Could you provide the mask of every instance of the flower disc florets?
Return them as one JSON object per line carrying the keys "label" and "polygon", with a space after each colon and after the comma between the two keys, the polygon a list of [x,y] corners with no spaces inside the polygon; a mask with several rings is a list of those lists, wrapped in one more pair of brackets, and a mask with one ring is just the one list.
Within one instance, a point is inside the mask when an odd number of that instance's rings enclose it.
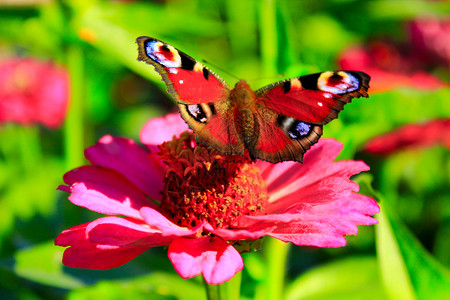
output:
{"label": "flower disc florets", "polygon": [[247,156],[237,155],[224,155],[203,145],[196,145],[194,135],[189,132],[183,132],[179,139],[175,138],[171,141],[165,143],[159,147],[163,161],[168,165],[164,180],[165,186],[161,203],[161,211],[176,224],[191,228],[205,221],[217,228],[229,228],[233,220],[242,215],[257,215],[261,214],[268,198],[265,182],[261,177],[258,169]]}

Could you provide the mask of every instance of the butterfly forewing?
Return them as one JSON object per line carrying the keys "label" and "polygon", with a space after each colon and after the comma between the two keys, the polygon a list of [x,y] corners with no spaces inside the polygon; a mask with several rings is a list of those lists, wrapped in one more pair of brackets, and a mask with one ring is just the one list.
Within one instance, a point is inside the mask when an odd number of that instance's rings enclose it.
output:
{"label": "butterfly forewing", "polygon": [[244,154],[244,148],[234,124],[233,115],[228,104],[230,89],[226,82],[199,62],[176,48],[159,40],[148,37],[139,37],[136,41],[138,45],[138,60],[151,64],[162,77],[167,86],[167,90],[175,98],[182,117],[196,134],[197,141],[207,144],[223,153]]}
{"label": "butterfly forewing", "polygon": [[140,37],[136,39],[138,46],[138,60],[146,62],[153,65],[160,74],[167,85],[169,91],[177,102],[192,104],[212,102],[222,98],[226,98],[230,89],[226,82],[202,64],[186,54],[170,45],[156,39],[148,37]]}
{"label": "butterfly forewing", "polygon": [[326,124],[337,117],[339,113],[344,107],[345,104],[351,102],[351,98],[363,96],[367,97],[368,84],[370,77],[365,73],[354,71],[329,71],[325,72],[302,76],[275,83],[256,91],[259,101],[263,102],[266,106],[282,115],[288,116],[303,122],[315,124]]}

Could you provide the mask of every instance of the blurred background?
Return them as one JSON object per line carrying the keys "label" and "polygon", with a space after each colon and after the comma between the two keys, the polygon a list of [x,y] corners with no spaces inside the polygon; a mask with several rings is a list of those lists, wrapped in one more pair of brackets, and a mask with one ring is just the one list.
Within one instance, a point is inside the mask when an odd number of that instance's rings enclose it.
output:
{"label": "blurred background", "polygon": [[[449,295],[450,235],[450,162],[449,158],[450,138],[450,3],[446,1],[375,1],[209,0],[110,1],[42,0],[0,0],[0,299],[206,299],[200,277],[184,281],[174,271],[163,248],[152,249],[122,267],[106,271],[81,270],[64,267],[61,263],[63,249],[53,245],[54,238],[64,229],[97,218],[94,213],[69,203],[66,193],[56,190],[65,172],[86,163],[82,151],[107,133],[139,140],[139,131],[147,120],[175,110],[175,105],[159,76],[151,66],[137,62],[136,36],[146,35],[163,40],[206,64],[233,86],[238,78],[249,80],[254,90],[282,79],[326,70],[345,69],[364,71],[372,77],[369,99],[357,99],[342,112],[339,119],[324,127],[324,137],[334,137],[345,144],[339,159],[363,159],[372,170],[355,177],[363,192],[377,199],[382,207],[378,226],[361,226],[359,235],[348,237],[348,246],[336,249],[290,247],[281,297],[288,299],[442,299]],[[267,256],[276,254],[263,251],[245,255],[241,293],[243,299],[265,299],[264,287],[267,282]]]}

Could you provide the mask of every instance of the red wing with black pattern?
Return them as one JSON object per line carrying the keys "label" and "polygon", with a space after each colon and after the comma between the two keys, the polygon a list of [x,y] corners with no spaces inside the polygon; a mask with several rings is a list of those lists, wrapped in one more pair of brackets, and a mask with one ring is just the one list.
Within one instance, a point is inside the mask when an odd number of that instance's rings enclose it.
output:
{"label": "red wing with black pattern", "polygon": [[277,113],[270,109],[268,109],[262,104],[260,104],[261,107],[255,115],[255,126],[258,128],[254,137],[252,145],[248,147],[250,155],[273,163],[285,161],[295,161],[302,162],[304,153],[314,144],[318,141],[322,134],[322,125],[315,125],[303,122],[290,117],[284,116]]}
{"label": "red wing with black pattern", "polygon": [[254,156],[272,162],[277,162],[290,160],[302,162],[304,153],[314,144],[318,141],[322,134],[323,125],[338,117],[339,112],[343,109],[345,104],[350,102],[353,97],[367,96],[368,85],[370,78],[367,74],[355,71],[328,71],[321,73],[313,74],[285,80],[265,87],[256,92],[258,107],[255,118],[259,127],[250,151]]}
{"label": "red wing with black pattern", "polygon": [[370,77],[365,73],[356,71],[327,71],[320,73],[312,74],[286,80],[265,87],[255,92],[259,101],[263,102],[266,107],[273,110],[282,115],[290,117],[303,122],[319,125],[323,125],[338,117],[339,112],[344,109],[344,105],[351,102],[352,98],[359,97],[368,97],[367,93],[369,86]]}
{"label": "red wing with black pattern", "polygon": [[221,152],[244,154],[244,148],[233,121],[233,116],[228,104],[230,89],[226,82],[199,62],[168,44],[156,39],[144,36],[137,38],[138,50],[138,60],[153,65],[166,84],[168,92],[175,98],[182,117],[196,134],[197,141],[207,144]]}

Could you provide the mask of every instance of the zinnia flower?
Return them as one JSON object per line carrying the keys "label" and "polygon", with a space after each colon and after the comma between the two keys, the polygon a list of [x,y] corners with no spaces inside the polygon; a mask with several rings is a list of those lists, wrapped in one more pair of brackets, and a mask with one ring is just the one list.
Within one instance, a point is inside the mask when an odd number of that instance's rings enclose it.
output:
{"label": "zinnia flower", "polygon": [[16,122],[24,125],[28,125],[34,123],[40,123],[50,128],[54,128],[60,126],[64,120],[69,98],[69,81],[67,73],[64,69],[48,62],[41,62],[31,58],[11,58],[0,63],[0,122]]}
{"label": "zinnia flower", "polygon": [[[306,153],[303,164],[292,162],[273,164],[262,161],[253,162],[244,156],[236,155],[224,155],[203,145],[196,145],[193,133],[186,130],[187,126],[178,115],[170,115],[164,118],[151,119],[142,130],[141,139],[148,149],[143,149],[129,139],[104,136],[96,145],[86,149],[85,154],[91,165],[78,168],[68,172],[64,177],[65,185],[59,188],[70,193],[69,200],[75,204],[108,216],[63,231],[56,239],[55,245],[70,247],[64,251],[63,264],[75,268],[107,269],[117,267],[129,261],[152,247],[168,245],[168,257],[181,277],[188,278],[202,274],[208,284],[220,284],[230,279],[243,268],[243,261],[237,249],[245,249],[247,244],[266,235],[301,246],[340,247],[346,244],[345,235],[358,233],[358,224],[373,224],[377,222],[371,215],[379,212],[379,207],[373,199],[357,193],[358,185],[348,177],[370,168],[361,161],[333,161],[343,146],[333,139],[323,139]],[[154,153],[155,145],[173,138],[159,146],[159,154]]]}
{"label": "zinnia flower", "polygon": [[450,150],[450,119],[439,119],[419,124],[408,124],[388,133],[375,137],[366,144],[364,150],[367,152],[374,154],[388,154],[406,149],[430,147],[436,145],[441,145]]}
{"label": "zinnia flower", "polygon": [[411,21],[408,25],[409,29],[412,48],[414,49],[414,54],[417,60],[434,63],[436,65],[443,65],[449,68],[450,66],[450,45],[449,41],[450,31],[450,18],[439,18],[431,16],[426,17]]}
{"label": "zinnia flower", "polygon": [[363,71],[371,75],[371,89],[372,93],[389,91],[401,87],[412,87],[425,90],[431,90],[444,87],[445,85],[439,78],[422,70],[417,69],[413,57],[407,58],[395,47],[385,42],[371,42],[368,47],[354,46],[347,49],[342,52],[338,60],[340,68],[345,69],[355,69]]}

